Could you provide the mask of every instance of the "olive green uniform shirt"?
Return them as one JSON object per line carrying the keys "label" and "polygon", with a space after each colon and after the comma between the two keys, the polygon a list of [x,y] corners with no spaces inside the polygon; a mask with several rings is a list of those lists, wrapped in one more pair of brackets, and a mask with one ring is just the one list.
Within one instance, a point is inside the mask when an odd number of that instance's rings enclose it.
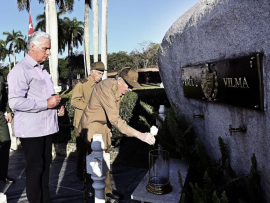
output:
{"label": "olive green uniform shirt", "polygon": [[4,79],[2,75],[0,75],[0,142],[3,142],[10,141],[10,136],[8,127],[6,119],[4,114],[7,110],[7,114],[8,113],[12,112],[8,104],[8,100],[7,91],[5,87],[5,83]]}
{"label": "olive green uniform shirt", "polygon": [[79,131],[82,134],[87,134],[87,138],[90,143],[94,134],[102,134],[103,140],[106,148],[111,144],[111,135],[110,126],[112,125],[118,129],[122,133],[128,136],[134,136],[136,130],[131,127],[120,117],[119,112],[120,103],[122,98],[120,91],[118,90],[117,81],[116,79],[111,79],[106,79],[97,84],[94,88],[90,99],[87,106],[84,111],[79,125]]}
{"label": "olive green uniform shirt", "polygon": [[78,128],[79,123],[83,113],[83,111],[87,105],[91,95],[93,89],[96,83],[94,81],[90,75],[87,79],[82,79],[74,88],[71,100],[71,105],[75,107],[74,121],[73,126],[74,124],[74,127]]}

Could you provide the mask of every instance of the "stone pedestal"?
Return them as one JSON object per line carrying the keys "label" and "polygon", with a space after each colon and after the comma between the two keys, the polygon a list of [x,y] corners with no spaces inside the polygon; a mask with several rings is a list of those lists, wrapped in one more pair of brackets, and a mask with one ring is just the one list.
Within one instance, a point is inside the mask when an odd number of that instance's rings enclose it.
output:
{"label": "stone pedestal", "polygon": [[107,170],[108,172],[110,165],[110,155],[109,153],[105,153],[104,149],[104,143],[102,139],[102,135],[100,134],[96,134],[93,136],[93,140],[91,146],[92,150],[93,150],[91,154],[87,156],[86,160],[87,168],[87,173],[91,174],[91,178],[93,179],[94,183],[93,182],[93,187],[95,190],[95,203],[105,203],[105,193],[104,189],[106,185],[105,182]]}
{"label": "stone pedestal", "polygon": [[179,159],[170,158],[170,163],[170,172],[169,170],[170,183],[172,187],[172,192],[168,193],[169,194],[160,195],[149,193],[146,188],[149,181],[149,173],[147,173],[135,190],[131,195],[131,199],[137,200],[142,202],[161,203],[174,203],[179,202],[182,192],[182,187],[181,187],[177,177],[178,177],[178,171],[180,171],[183,182],[184,183],[186,178],[189,166],[189,165]]}

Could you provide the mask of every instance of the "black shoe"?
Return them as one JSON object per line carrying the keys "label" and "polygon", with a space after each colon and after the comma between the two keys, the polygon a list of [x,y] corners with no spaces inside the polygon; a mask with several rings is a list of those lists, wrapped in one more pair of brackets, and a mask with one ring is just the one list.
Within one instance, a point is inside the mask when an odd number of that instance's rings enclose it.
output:
{"label": "black shoe", "polygon": [[122,199],[122,195],[116,192],[117,191],[112,191],[112,193],[106,193],[106,196],[107,198],[117,200]]}
{"label": "black shoe", "polygon": [[109,199],[105,202],[108,203],[118,203],[118,200],[113,199]]}
{"label": "black shoe", "polygon": [[0,181],[2,181],[7,184],[14,184],[16,181],[14,179],[7,176],[5,177],[0,176]]}

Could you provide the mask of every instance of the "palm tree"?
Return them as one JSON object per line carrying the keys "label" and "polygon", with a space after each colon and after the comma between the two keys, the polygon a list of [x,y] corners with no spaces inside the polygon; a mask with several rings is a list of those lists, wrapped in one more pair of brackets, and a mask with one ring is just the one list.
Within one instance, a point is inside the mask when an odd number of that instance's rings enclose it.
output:
{"label": "palm tree", "polygon": [[[64,37],[65,35],[65,27],[63,19],[60,18],[60,16],[66,13],[64,10],[61,10],[57,12],[58,30],[58,53],[62,54],[65,50],[66,42]],[[35,27],[35,31],[36,31],[40,30],[45,32],[46,30],[46,19],[45,10],[44,13],[39,15],[36,17],[37,25]]]}
{"label": "palm tree", "polygon": [[26,54],[28,50],[27,49],[27,44],[28,38],[26,34],[23,39],[23,43],[24,51],[23,49],[24,53],[24,57],[25,55]]}
{"label": "palm tree", "polygon": [[94,62],[97,62],[98,60],[99,45],[98,41],[99,43],[99,26],[98,9],[99,9],[98,0],[93,0],[93,41],[94,57]]}
{"label": "palm tree", "polygon": [[90,30],[89,21],[89,8],[91,8],[91,0],[85,0],[85,5],[84,22],[84,47],[85,53],[84,51],[85,59],[85,78],[87,78],[87,77],[90,72],[91,67],[90,66],[90,33],[89,28]]}
{"label": "palm tree", "polygon": [[59,17],[61,16],[59,15],[62,15],[66,13],[66,12],[62,10],[57,13],[58,25],[58,48],[59,48],[58,52],[61,54],[65,51],[66,43],[65,35],[66,35],[65,23],[63,19]]}
{"label": "palm tree", "polygon": [[68,46],[68,59],[69,63],[68,63],[70,75],[70,87],[72,84],[72,80],[71,63],[71,58],[73,54],[73,49],[74,47],[78,48],[79,42],[82,46],[83,38],[84,29],[83,27],[84,23],[80,21],[77,21],[76,17],[73,18],[73,20],[70,20],[67,16],[66,18],[65,16],[64,21],[66,28],[66,34],[65,39],[67,40],[66,42]]}
{"label": "palm tree", "polygon": [[108,0],[102,0],[102,28],[101,45],[101,61],[104,63],[105,69],[103,77],[103,79],[106,79],[107,77],[107,25],[108,7]]}
{"label": "palm tree", "polygon": [[3,61],[4,61],[7,55],[7,53],[6,44],[4,40],[0,40],[0,60]]}
{"label": "palm tree", "polygon": [[[38,0],[40,4],[45,2],[46,23],[46,32],[51,35],[51,44],[53,45],[51,48],[51,55],[49,58],[50,73],[52,77],[53,82],[57,87],[58,81],[58,32],[57,25],[58,27],[57,15],[56,4],[60,9],[64,9],[64,8],[70,11],[74,10],[73,9],[74,0]],[[17,4],[18,8],[20,11],[24,9],[26,9],[29,13],[30,7],[30,1],[28,0],[17,0]]]}
{"label": "palm tree", "polygon": [[81,21],[77,21],[77,18],[75,17],[71,20],[67,17],[66,16],[63,20],[65,24],[65,28],[66,34],[65,38],[67,39],[66,43],[68,46],[68,54],[70,57],[73,53],[73,49],[74,47],[78,48],[79,44],[79,42],[81,46],[83,41],[84,26],[83,28],[84,23]]}
{"label": "palm tree", "polygon": [[37,23],[34,30],[36,31],[40,30],[44,32],[46,31],[46,17],[45,12],[44,10],[43,14],[37,15],[36,20]]}
{"label": "palm tree", "polygon": [[45,0],[45,4],[46,22],[46,31],[51,37],[51,54],[49,58],[50,75],[51,74],[52,75],[53,83],[56,86],[58,86],[58,30],[57,25],[58,27],[57,15],[56,4],[56,0]]}
{"label": "palm tree", "polygon": [[24,37],[21,32],[22,31],[14,31],[14,29],[11,33],[7,32],[2,32],[4,33],[2,34],[7,36],[6,41],[6,45],[9,46],[8,50],[12,50],[13,51],[14,65],[15,67],[16,61],[16,53],[18,53],[25,49],[25,42],[23,37]]}
{"label": "palm tree", "polygon": [[[17,6],[20,12],[21,11],[25,9],[29,12],[30,10],[30,1],[28,0],[17,0]],[[41,1],[39,0],[39,3],[44,2],[41,0]]]}
{"label": "palm tree", "polygon": [[54,85],[58,87],[58,75],[59,77],[58,70],[58,49],[59,51],[58,44],[58,23],[57,16],[56,3],[60,9],[66,9],[70,11],[74,10],[73,9],[73,6],[74,0],[45,0],[46,23],[46,32],[50,34],[51,36],[51,44],[53,45],[51,48],[51,54],[49,63],[50,69],[50,73],[52,76]]}

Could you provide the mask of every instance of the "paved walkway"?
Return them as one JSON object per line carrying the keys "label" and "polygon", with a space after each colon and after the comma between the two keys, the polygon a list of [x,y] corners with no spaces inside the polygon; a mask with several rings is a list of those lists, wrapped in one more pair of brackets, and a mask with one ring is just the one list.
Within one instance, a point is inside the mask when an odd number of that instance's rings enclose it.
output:
{"label": "paved walkway", "polygon": [[[58,203],[84,203],[83,192],[83,182],[78,179],[76,175],[76,159],[74,155],[67,157],[62,156],[58,156],[54,159],[51,167],[50,180],[50,189],[52,201]],[[142,168],[138,168],[125,166],[117,164],[113,164],[111,167],[111,179],[113,187],[120,193],[125,197],[119,203],[137,203],[140,201],[131,200],[131,194],[135,189],[145,175],[148,169]],[[9,172],[9,176],[15,179],[17,182],[9,187],[5,194],[6,194],[8,203],[28,203],[26,196],[25,189],[25,162],[22,150],[19,149],[15,151],[11,151],[10,157]],[[4,184],[0,181],[0,193],[4,188]],[[92,183],[88,183],[89,191],[93,191],[91,184]],[[89,203],[94,203],[94,197],[89,198]]]}

